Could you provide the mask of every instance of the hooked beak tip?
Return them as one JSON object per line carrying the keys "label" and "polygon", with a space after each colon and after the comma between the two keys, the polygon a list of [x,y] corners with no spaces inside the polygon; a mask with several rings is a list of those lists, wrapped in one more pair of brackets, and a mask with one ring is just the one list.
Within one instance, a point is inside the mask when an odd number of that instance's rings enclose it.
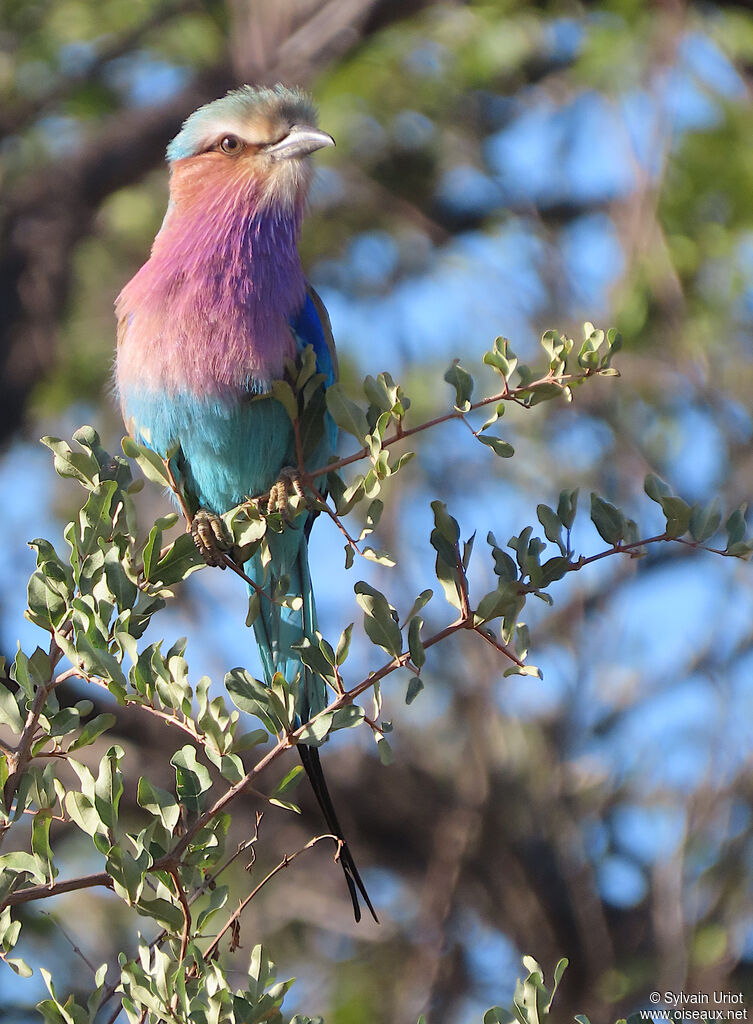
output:
{"label": "hooked beak tip", "polygon": [[335,140],[326,132],[308,125],[294,125],[283,139],[273,145],[266,147],[266,153],[276,160],[298,158],[305,157],[318,150],[336,145]]}

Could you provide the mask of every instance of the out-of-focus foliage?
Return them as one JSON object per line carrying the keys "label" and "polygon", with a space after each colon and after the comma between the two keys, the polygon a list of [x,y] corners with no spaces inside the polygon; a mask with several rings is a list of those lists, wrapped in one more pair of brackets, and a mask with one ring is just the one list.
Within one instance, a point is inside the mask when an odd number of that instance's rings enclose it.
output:
{"label": "out-of-focus foliage", "polygon": [[[82,418],[101,424],[106,446],[114,447],[121,429],[107,389],[113,342],[111,300],[145,256],[165,206],[164,144],[188,111],[236,81],[275,73],[310,85],[339,147],[321,161],[303,241],[306,266],[331,311],[349,396],[363,376],[388,370],[405,386],[418,421],[443,412],[445,396],[436,383],[453,357],[465,365],[499,331],[526,362],[552,322],[576,336],[582,319],[616,323],[624,339],[619,385],[584,389],[573,406],[507,411],[500,436],[517,449],[515,459],[495,459],[481,444],[459,447],[463,424],[448,423],[384,491],[385,510],[369,542],[396,557],[398,569],[374,565],[367,581],[405,611],[433,564],[431,500],[444,501],[466,538],[491,527],[500,547],[564,490],[594,491],[657,534],[667,527],[664,508],[647,517],[643,479],[653,473],[689,502],[735,508],[751,493],[751,177],[753,16],[728,4],[565,3],[373,4],[353,31],[334,24],[325,49],[316,3],[156,5],[87,3],[6,3],[2,9],[2,204],[0,425],[7,439],[24,406],[28,431],[66,436]],[[554,1005],[597,1021],[633,1011],[653,991],[751,991],[751,629],[753,598],[747,565],[702,554],[685,559],[674,544],[631,562],[608,559],[560,581],[552,610],[535,600],[526,610],[532,650],[545,678],[502,679],[497,660],[465,643],[441,658],[427,651],[423,690],[407,710],[386,684],[383,696],[396,760],[382,770],[372,750],[332,738],[333,787],[350,810],[344,822],[386,921],[379,934],[352,931],[319,851],[278,879],[275,902],[259,897],[255,923],[306,1006],[321,1006],[330,1022],[413,1020],[429,1004],[428,1019],[467,1022],[514,987],[519,955],[529,949],[548,967],[564,954],[572,961]],[[46,510],[56,505],[70,518],[71,494],[52,483],[45,461],[17,440],[3,459],[3,640],[13,650],[29,566],[19,554],[23,540],[57,532]],[[234,581],[203,572],[188,592],[174,635],[191,632],[196,668],[219,677],[233,664],[253,665]],[[101,948],[103,960],[131,939],[110,902],[82,894],[55,916],[82,950]],[[314,534],[314,570],[324,633],[336,637],[344,626],[341,534],[321,517]],[[55,951],[65,992],[76,988],[82,964],[51,920],[29,911],[20,939]],[[116,736],[170,786],[174,772],[150,723],[133,726],[117,708]],[[0,989],[14,1021],[42,994],[33,980]],[[315,826],[303,805],[303,826],[281,819],[277,854],[300,847]],[[575,550],[597,554],[602,541],[581,510],[574,528]],[[67,873],[81,869],[85,850],[66,842]],[[496,580],[471,564],[471,583],[485,594]],[[354,641],[350,661],[368,670],[367,648]],[[60,698],[72,706],[91,695],[63,688]],[[362,17],[341,3],[327,17]],[[439,624],[429,606],[423,632]]]}

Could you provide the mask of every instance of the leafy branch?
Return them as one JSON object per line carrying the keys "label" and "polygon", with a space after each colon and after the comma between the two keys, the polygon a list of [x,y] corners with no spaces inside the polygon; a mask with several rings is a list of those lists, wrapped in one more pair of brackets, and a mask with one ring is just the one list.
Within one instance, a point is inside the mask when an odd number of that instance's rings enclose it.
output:
{"label": "leafy branch", "polygon": [[[609,556],[641,557],[651,546],[666,543],[747,559],[753,551],[742,507],[725,518],[717,504],[689,505],[656,476],[646,477],[645,492],[664,517],[664,529],[641,531],[633,517],[595,493],[590,496],[589,520],[607,547],[575,553],[572,532],[578,511],[578,489],[562,491],[554,508],[539,503],[536,520],[502,545],[490,531],[485,569],[473,577],[494,581],[492,589],[477,594],[468,569],[479,552],[442,501],[432,501],[434,576],[446,604],[432,604],[432,630],[424,628],[433,588],[422,589],[404,616],[384,593],[361,579],[353,587],[365,637],[379,655],[366,675],[348,678],[353,622],[333,645],[320,633],[300,639],[300,662],[321,679],[331,695],[326,707],[302,724],[296,717],[296,682],[278,674],[268,688],[241,666],[227,673],[223,684],[233,710],[205,677],[191,684],[184,639],[169,646],[141,639],[155,614],[163,610],[192,573],[207,569],[189,532],[165,539],[179,516],[161,516],[139,540],[133,462],[150,480],[173,490],[189,527],[196,512],[181,493],[170,461],[127,439],[123,457],[106,453],[95,430],[84,426],[69,443],[46,437],[58,474],[76,480],[86,491],[85,503],[63,533],[69,552],[63,558],[48,540],[32,541],[38,565],[29,582],[27,617],[49,635],[46,649],[18,653],[0,689],[0,840],[30,814],[29,847],[0,855],[0,958],[23,976],[32,969],[12,954],[21,932],[13,907],[92,887],[105,887],[157,927],[157,937],[122,962],[115,982],[106,985],[104,965],[97,970],[93,995],[75,1019],[92,1021],[101,1006],[118,995],[131,1020],[231,1020],[229,1006],[245,1007],[249,1019],[277,1020],[289,982],[275,982],[273,966],[260,946],[252,952],[247,990],[233,993],[217,958],[225,938],[236,949],[242,913],[262,887],[302,853],[329,836],[318,836],[280,862],[228,913],[229,888],[218,878],[246,850],[254,851],[259,829],[230,856],[224,852],[231,808],[243,792],[296,812],[290,797],[302,771],[295,767],[266,795],[254,788],[259,777],[299,742],[318,747],[336,730],[359,727],[371,730],[382,762],[391,762],[390,723],[382,717],[381,683],[397,673],[408,677],[404,700],[411,705],[424,689],[429,651],[463,631],[497,650],[508,674],[540,675],[527,658],[530,637],[521,616],[531,596],[551,604],[554,584]],[[542,373],[521,365],[502,338],[483,360],[503,382],[491,396],[472,401],[475,382],[469,372],[454,362],[444,379],[455,391],[453,409],[422,423],[409,424],[410,400],[387,373],[365,380],[366,409],[350,399],[338,384],[328,388],[307,351],[272,391],[292,420],[300,484],[281,496],[253,496],[221,517],[230,547],[222,562],[251,584],[243,566],[254,554],[269,563],[269,537],[312,510],[326,511],[346,538],[346,568],[353,566],[355,553],[390,567],[393,557],[364,543],[379,528],[382,483],[408,465],[412,451],[390,459],[390,447],[458,418],[477,440],[502,459],[514,455],[511,444],[490,431],[510,401],[527,408],[572,394],[587,379],[617,375],[611,364],[620,338],[587,325],[581,345],[554,331],[541,338],[548,364]],[[171,758],[176,778],[172,793],[141,777],[136,795],[144,827],[126,827],[118,811],[124,787],[124,751],[115,744],[104,750],[94,771],[73,755],[103,740],[116,719],[108,710],[95,715],[93,699],[61,707],[58,687],[74,677],[126,708],[139,708],[188,740]],[[103,869],[61,881],[53,846],[62,825],[73,825],[89,837]],[[484,1020],[531,1022],[546,1017],[555,989],[543,1000],[543,974],[533,960],[513,1011],[490,1010]],[[330,418],[360,445],[355,452],[308,472]],[[252,625],[263,599],[292,606],[299,599],[284,582],[252,586],[246,623]],[[46,975],[50,997],[39,1010],[57,1024],[65,1006]],[[341,520],[365,502],[364,525],[357,536]],[[360,460],[371,466],[346,483],[338,471]],[[358,700],[368,692],[375,698],[369,715]],[[493,414],[477,426],[471,417],[486,407]],[[62,780],[61,761],[68,766],[78,786]]]}

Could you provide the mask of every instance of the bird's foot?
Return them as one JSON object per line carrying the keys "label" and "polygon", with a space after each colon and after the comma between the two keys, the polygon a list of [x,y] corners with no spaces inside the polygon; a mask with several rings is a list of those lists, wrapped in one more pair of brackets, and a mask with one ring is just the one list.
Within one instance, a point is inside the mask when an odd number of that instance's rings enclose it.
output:
{"label": "bird's foot", "polygon": [[305,503],[306,497],[304,490],[304,483],[302,475],[298,469],[289,466],[282,469],[278,478],[263,501],[267,515],[277,511],[284,519],[290,519],[290,510],[289,505],[291,497],[295,495]]}
{"label": "bird's foot", "polygon": [[218,566],[224,569],[224,555],[232,549],[233,542],[221,517],[215,513],[205,509],[199,509],[194,516],[190,528],[192,538],[200,554],[209,566]]}

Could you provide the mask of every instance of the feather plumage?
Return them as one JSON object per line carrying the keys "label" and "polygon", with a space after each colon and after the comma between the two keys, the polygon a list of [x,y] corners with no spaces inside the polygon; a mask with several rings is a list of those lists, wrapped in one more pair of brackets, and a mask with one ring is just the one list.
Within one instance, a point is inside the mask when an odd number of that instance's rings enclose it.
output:
{"label": "feather plumage", "polygon": [[[178,446],[175,460],[187,504],[221,514],[251,496],[268,492],[285,466],[296,464],[292,425],[283,407],[265,393],[282,374],[285,360],[312,344],[320,373],[331,383],[338,367],[329,323],[322,301],[306,284],[297,247],[310,175],[307,153],[333,141],[315,128],[315,112],[305,94],[279,86],[271,90],[245,87],[193,113],[168,148],[171,171],[170,205],[148,261],[125,287],[117,299],[118,332],[117,387],[128,432],[163,455]],[[264,600],[254,628],[267,684],[278,670],[291,682],[298,678],[297,712],[303,721],[327,704],[324,684],[303,667],[293,645],[316,632],[316,614],[307,556],[310,519],[270,536],[271,566],[265,571],[257,557],[246,563],[246,572],[271,594],[277,578],[289,576],[291,592],[301,595],[301,608],[294,610]],[[360,916],[359,891],[375,919],[374,911],[339,827],[315,748],[299,747],[300,755],[329,829],[343,841],[340,856],[357,920]],[[310,455],[309,468],[322,464],[335,447],[336,427],[328,418],[326,430]]]}

